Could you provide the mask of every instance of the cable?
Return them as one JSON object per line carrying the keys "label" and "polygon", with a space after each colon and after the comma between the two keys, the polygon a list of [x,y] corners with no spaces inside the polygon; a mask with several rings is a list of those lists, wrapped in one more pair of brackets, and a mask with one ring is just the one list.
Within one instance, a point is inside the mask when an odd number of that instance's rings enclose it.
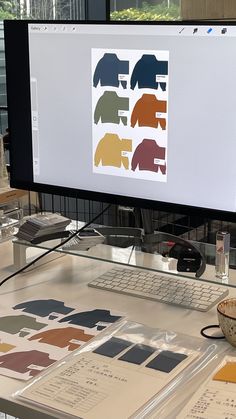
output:
{"label": "cable", "polygon": [[111,204],[110,204],[91,220],[88,222],[82,227],[74,232],[72,235],[67,238],[62,242],[50,249],[33,260],[17,271],[5,278],[0,282],[0,286],[1,286],[10,279],[19,274],[34,264],[42,258],[61,247],[79,233],[86,229],[87,227],[93,223],[107,211],[111,206]]}
{"label": "cable", "polygon": [[209,325],[204,327],[203,327],[200,332],[203,337],[210,339],[225,339],[225,336],[223,334],[218,336],[213,335],[209,335],[205,333],[206,330],[213,329],[218,329],[221,327],[218,325]]}

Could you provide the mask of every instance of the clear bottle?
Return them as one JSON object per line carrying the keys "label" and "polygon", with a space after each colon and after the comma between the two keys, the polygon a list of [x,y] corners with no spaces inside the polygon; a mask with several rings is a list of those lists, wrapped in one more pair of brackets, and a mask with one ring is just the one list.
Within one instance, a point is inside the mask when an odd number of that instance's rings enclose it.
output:
{"label": "clear bottle", "polygon": [[222,280],[228,280],[229,276],[229,263],[230,241],[230,233],[222,231],[218,231],[216,234],[216,248],[215,263],[215,267],[216,277]]}

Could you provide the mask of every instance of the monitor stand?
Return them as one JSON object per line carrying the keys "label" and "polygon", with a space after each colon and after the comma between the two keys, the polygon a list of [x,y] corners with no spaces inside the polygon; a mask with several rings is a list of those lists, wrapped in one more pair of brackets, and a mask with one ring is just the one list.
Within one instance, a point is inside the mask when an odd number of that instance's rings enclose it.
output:
{"label": "monitor stand", "polygon": [[150,253],[158,253],[158,248],[160,243],[167,242],[172,242],[173,244],[169,252],[169,256],[178,259],[177,270],[183,272],[196,272],[196,277],[200,277],[204,273],[206,266],[206,261],[204,255],[199,248],[189,241],[182,238],[169,233],[159,231],[155,231],[153,222],[152,211],[147,209],[140,209],[140,215],[142,223],[143,231],[142,251]]}
{"label": "monitor stand", "polygon": [[105,244],[122,247],[135,246],[135,245],[140,246],[143,252],[155,254],[156,253],[160,253],[159,248],[161,243],[166,242],[170,242],[173,243],[169,252],[169,257],[177,259],[177,270],[180,272],[194,272],[196,277],[200,277],[205,270],[206,266],[205,256],[197,246],[187,240],[171,234],[159,231],[155,231],[153,222],[152,211],[147,209],[139,209],[135,208],[135,225],[138,227],[109,227],[101,226],[96,228],[105,238]]}

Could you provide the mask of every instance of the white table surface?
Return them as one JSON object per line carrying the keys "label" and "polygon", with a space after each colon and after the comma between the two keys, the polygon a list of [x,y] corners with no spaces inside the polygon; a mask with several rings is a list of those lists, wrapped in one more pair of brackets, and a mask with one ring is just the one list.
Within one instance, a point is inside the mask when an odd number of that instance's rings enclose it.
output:
{"label": "white table surface", "polygon": [[[33,267],[28,272],[18,275],[11,279],[0,288],[0,303],[2,311],[24,300],[34,298],[52,298],[64,301],[66,305],[80,304],[89,308],[105,308],[118,311],[126,315],[129,320],[153,327],[170,330],[199,337],[201,328],[210,324],[218,324],[217,318],[216,307],[205,313],[151,301],[87,287],[87,283],[112,267],[111,263],[84,258],[76,256],[55,254],[52,261],[46,262],[42,259],[40,266]],[[25,382],[0,375],[0,410],[24,419],[44,419],[51,417],[25,406],[12,398],[11,395],[25,386]],[[12,242],[0,243],[0,281],[14,271],[12,257]],[[214,277],[214,267],[208,267],[207,274],[210,278]],[[236,297],[236,289],[229,287],[229,297]],[[153,265],[153,256],[145,254],[146,259],[150,256],[150,264]],[[236,271],[231,271],[230,276],[236,278]],[[230,346],[226,341],[225,345]]]}

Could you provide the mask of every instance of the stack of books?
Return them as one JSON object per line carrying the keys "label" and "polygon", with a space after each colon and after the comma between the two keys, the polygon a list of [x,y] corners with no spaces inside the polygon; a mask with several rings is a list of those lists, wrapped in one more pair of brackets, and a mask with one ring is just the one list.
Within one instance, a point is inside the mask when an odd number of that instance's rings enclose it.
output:
{"label": "stack of books", "polygon": [[71,220],[59,214],[55,213],[48,213],[46,214],[40,214],[32,217],[28,219],[20,226],[18,231],[16,235],[17,238],[23,240],[36,244],[41,242],[58,238],[67,237],[70,235],[70,231],[65,228],[70,224]]}

